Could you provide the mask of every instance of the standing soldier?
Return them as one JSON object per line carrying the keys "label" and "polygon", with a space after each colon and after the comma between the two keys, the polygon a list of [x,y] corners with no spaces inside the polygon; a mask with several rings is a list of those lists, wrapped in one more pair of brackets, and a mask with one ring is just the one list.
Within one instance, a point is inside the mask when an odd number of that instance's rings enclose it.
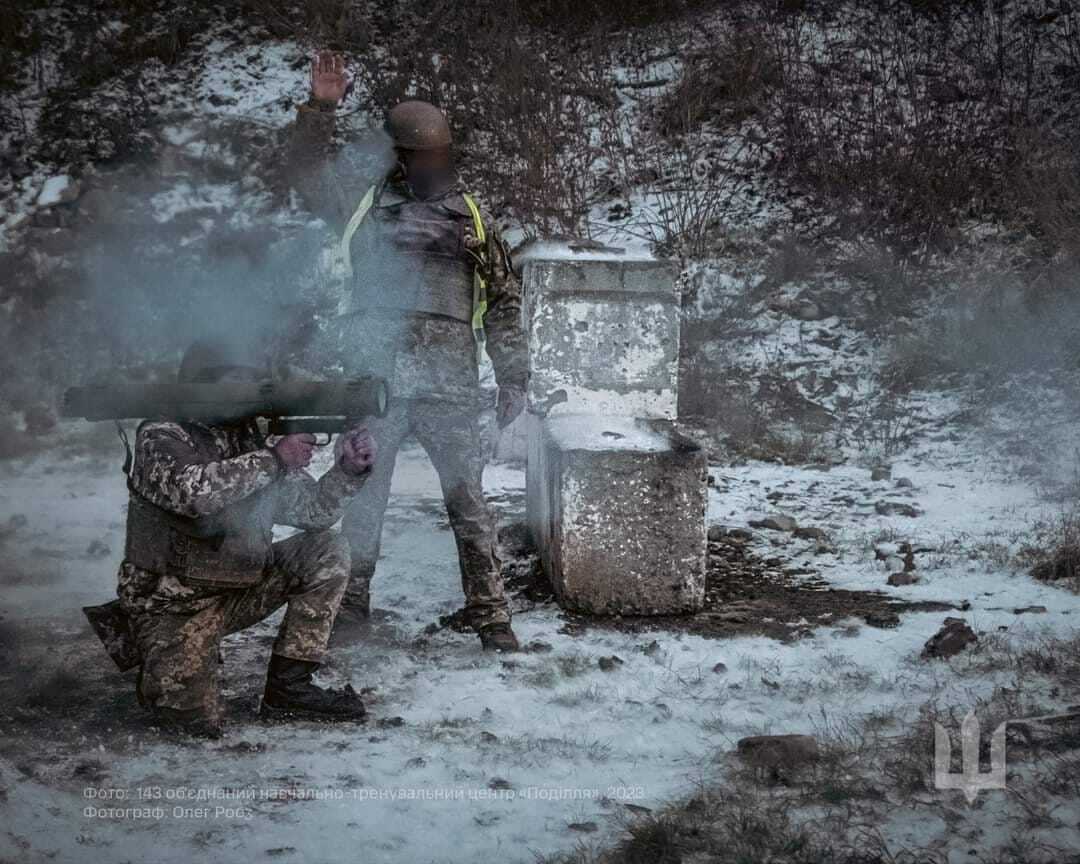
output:
{"label": "standing soldier", "polygon": [[[87,610],[92,621],[108,613],[127,645],[118,645],[95,624],[117,662],[126,667],[139,665],[137,697],[164,725],[215,738],[220,734],[221,712],[217,680],[221,638],[252,625],[287,606],[273,649],[260,713],[272,719],[361,720],[366,712],[360,698],[349,686],[337,691],[315,686],[311,677],[322,661],[348,577],[350,551],[343,537],[328,530],[341,517],[343,502],[362,488],[374,461],[376,444],[364,430],[356,429],[338,438],[334,466],[317,482],[304,469],[311,460],[314,437],[306,434],[284,436],[272,447],[266,446],[254,420],[203,422],[180,420],[148,420],[139,427],[128,467],[129,503],[124,558],[119,573],[118,602]],[[186,353],[179,376],[180,383],[258,381],[266,372],[220,343],[197,343]],[[305,529],[287,540],[272,543],[272,527],[278,523]]]}
{"label": "standing soldier", "polygon": [[525,338],[520,321],[520,289],[505,246],[492,220],[463,188],[453,168],[450,128],[441,109],[422,101],[404,101],[389,112],[385,126],[397,160],[389,175],[370,184],[344,157],[332,158],[330,144],[335,124],[335,109],[347,90],[343,58],[324,51],[313,62],[311,99],[299,108],[289,157],[290,178],[311,209],[336,228],[348,281],[346,314],[342,319],[344,361],[367,373],[386,375],[395,399],[388,416],[369,424],[384,453],[360,495],[348,506],[342,527],[352,548],[352,573],[337,627],[339,636],[366,619],[370,611],[369,585],[375,570],[397,449],[410,434],[423,446],[439,476],[450,524],[455,534],[468,621],[487,650],[518,650],[495,550],[494,522],[482,492],[483,455],[479,421],[478,345],[486,345],[499,386],[496,416],[501,429],[523,410],[527,370]]}

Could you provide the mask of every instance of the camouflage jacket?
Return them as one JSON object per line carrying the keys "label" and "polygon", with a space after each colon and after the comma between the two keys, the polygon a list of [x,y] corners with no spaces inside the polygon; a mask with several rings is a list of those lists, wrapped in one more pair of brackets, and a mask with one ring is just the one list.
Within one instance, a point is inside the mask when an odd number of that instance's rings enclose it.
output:
{"label": "camouflage jacket", "polygon": [[[425,391],[457,392],[477,387],[476,357],[470,328],[450,319],[414,314],[395,321],[383,317],[378,323],[342,322],[343,351],[366,351],[369,356],[352,359],[357,372],[387,375],[396,395],[421,395]],[[330,224],[338,239],[366,192],[373,184],[380,191],[374,211],[384,202],[416,201],[398,175],[379,178],[346,153],[333,153],[331,142],[335,124],[334,110],[313,104],[300,105],[286,160],[288,179],[310,210]],[[487,240],[483,258],[487,285],[486,346],[498,384],[525,387],[528,364],[526,337],[521,324],[521,284],[512,267],[508,250],[490,213],[480,207]],[[371,276],[371,267],[395,255],[378,229],[379,215],[375,211],[363,221],[353,241],[356,281],[355,294],[363,293],[363,281]],[[459,183],[446,196],[448,216],[455,219],[455,202],[465,190]],[[469,268],[480,265],[462,249],[462,263]],[[466,233],[473,231],[467,209],[464,218]],[[475,245],[475,238],[465,238],[465,245]],[[385,214],[398,212],[387,206]]]}
{"label": "camouflage jacket", "polygon": [[121,566],[119,595],[130,611],[138,611],[139,598],[156,589],[161,578],[183,596],[247,586],[258,581],[273,557],[272,533],[275,523],[311,530],[330,528],[341,516],[344,502],[361,489],[366,475],[352,476],[335,466],[317,481],[304,470],[285,470],[273,452],[264,446],[256,425],[214,426],[192,422],[151,421],[141,425],[135,440],[133,461],[129,479],[130,495],[124,560]]}

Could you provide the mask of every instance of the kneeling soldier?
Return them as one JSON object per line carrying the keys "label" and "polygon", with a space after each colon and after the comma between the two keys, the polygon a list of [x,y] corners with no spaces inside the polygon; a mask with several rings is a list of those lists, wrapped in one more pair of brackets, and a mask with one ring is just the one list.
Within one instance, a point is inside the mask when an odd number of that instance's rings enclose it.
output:
{"label": "kneeling soldier", "polygon": [[[119,573],[118,596],[139,659],[138,698],[164,724],[215,737],[220,734],[221,712],[218,688],[219,644],[225,635],[251,626],[287,605],[274,645],[260,713],[273,719],[361,720],[365,713],[361,698],[350,686],[337,690],[315,686],[311,677],[322,661],[350,571],[350,549],[344,537],[329,530],[341,516],[343,504],[363,487],[377,448],[365,429],[359,427],[337,438],[334,467],[317,481],[303,469],[310,463],[315,439],[307,434],[285,436],[268,448],[253,419],[227,422],[147,421],[138,429],[129,476],[130,497],[125,554]],[[199,342],[186,353],[180,372],[181,383],[247,381],[265,378],[265,371],[221,345]],[[291,525],[304,531],[282,541],[272,542],[274,524]]]}

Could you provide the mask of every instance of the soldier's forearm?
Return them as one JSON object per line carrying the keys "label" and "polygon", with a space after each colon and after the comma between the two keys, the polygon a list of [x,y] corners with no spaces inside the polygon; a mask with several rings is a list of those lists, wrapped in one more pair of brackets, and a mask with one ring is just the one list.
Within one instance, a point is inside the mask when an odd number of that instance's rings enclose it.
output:
{"label": "soldier's forearm", "polygon": [[307,530],[317,530],[329,528],[341,517],[346,502],[362,488],[366,475],[349,475],[336,465],[317,481],[309,480],[298,486],[285,511],[279,514],[277,519],[280,523]]}
{"label": "soldier's forearm", "polygon": [[313,98],[298,106],[296,118],[289,140],[285,168],[289,183],[299,194],[308,209],[322,217],[333,221],[340,220],[338,196],[341,194],[329,172],[332,140],[336,122],[335,103],[321,101]]}
{"label": "soldier's forearm", "polygon": [[521,316],[520,288],[515,276],[504,271],[501,278],[494,280],[485,323],[487,334],[487,350],[493,366],[497,383],[501,386],[516,386],[524,388],[528,372],[527,337],[522,327]]}
{"label": "soldier's forearm", "polygon": [[204,463],[152,463],[144,474],[145,480],[136,479],[136,488],[154,503],[176,514],[195,518],[215,515],[275,481],[281,474],[282,468],[271,450],[263,449],[232,458]]}

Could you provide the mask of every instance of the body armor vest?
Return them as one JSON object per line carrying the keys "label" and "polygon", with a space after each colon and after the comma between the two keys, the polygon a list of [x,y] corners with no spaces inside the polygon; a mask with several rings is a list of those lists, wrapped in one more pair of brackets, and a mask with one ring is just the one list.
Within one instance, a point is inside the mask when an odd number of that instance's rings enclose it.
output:
{"label": "body armor vest", "polygon": [[[260,580],[266,567],[272,563],[275,492],[273,485],[255,493],[215,515],[195,518],[177,515],[151,502],[139,492],[134,482],[129,480],[130,496],[126,528],[125,559],[140,569],[160,575],[171,575],[187,586],[228,589],[249,587]],[[243,452],[223,454],[210,433],[194,425],[183,424],[184,429],[195,441],[199,459],[209,462],[238,455]]]}
{"label": "body armor vest", "polygon": [[388,189],[370,211],[360,234],[350,249],[353,275],[352,311],[363,312],[381,310],[442,316],[471,326],[473,315],[473,281],[476,258],[465,246],[466,231],[472,224],[472,215],[461,194],[454,193],[433,201],[418,201],[400,196]]}

